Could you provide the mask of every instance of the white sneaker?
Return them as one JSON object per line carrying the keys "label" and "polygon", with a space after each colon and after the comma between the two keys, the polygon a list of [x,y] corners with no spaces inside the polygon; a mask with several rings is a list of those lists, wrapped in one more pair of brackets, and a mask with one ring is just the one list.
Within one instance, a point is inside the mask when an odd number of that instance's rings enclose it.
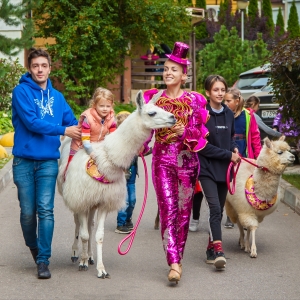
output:
{"label": "white sneaker", "polygon": [[189,226],[189,231],[190,231],[194,232],[198,230],[199,222],[199,220],[197,220],[191,219]]}

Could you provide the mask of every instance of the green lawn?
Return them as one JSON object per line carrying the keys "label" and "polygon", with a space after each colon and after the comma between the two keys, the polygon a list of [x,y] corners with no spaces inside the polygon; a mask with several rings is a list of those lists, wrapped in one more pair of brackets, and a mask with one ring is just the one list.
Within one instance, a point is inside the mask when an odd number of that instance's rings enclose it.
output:
{"label": "green lawn", "polygon": [[283,173],[282,178],[294,186],[298,189],[300,190],[300,174],[284,174]]}

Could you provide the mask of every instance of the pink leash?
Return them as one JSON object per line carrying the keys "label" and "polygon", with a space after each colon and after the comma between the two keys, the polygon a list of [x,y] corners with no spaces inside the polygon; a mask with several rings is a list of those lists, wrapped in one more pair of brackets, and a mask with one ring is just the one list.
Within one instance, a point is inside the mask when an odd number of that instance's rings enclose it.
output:
{"label": "pink leash", "polygon": [[[140,156],[142,159],[144,167],[145,175],[145,183],[144,198],[141,210],[139,216],[133,229],[130,234],[123,239],[121,241],[118,246],[118,253],[121,255],[126,255],[129,251],[132,245],[136,232],[142,217],[146,203],[148,191],[148,174],[146,162],[144,157],[141,153]],[[121,248],[124,242],[130,238],[130,240],[126,250],[124,251],[126,252],[122,252]]]}
{"label": "pink leash", "polygon": [[[236,176],[238,172],[241,162],[234,164],[232,161],[228,166],[226,178],[227,184],[228,189],[230,194],[232,195],[235,193],[236,187]],[[262,166],[258,166],[258,165],[243,157],[241,157],[241,159],[258,168],[266,172],[269,171],[268,168]],[[233,175],[232,186],[231,188],[230,181],[230,175],[232,167],[233,167]]]}

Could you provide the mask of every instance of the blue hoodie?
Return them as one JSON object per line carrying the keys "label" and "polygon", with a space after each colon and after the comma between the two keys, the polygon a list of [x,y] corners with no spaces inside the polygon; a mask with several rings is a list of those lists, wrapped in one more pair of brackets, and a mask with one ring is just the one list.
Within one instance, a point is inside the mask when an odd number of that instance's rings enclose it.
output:
{"label": "blue hoodie", "polygon": [[14,140],[13,155],[19,157],[37,160],[59,159],[60,155],[59,149],[60,145],[60,135],[64,135],[66,127],[77,125],[77,121],[70,107],[61,93],[52,87],[50,79],[47,82],[47,87],[44,91],[37,83],[33,81],[31,76],[28,72],[21,77],[18,85],[14,89],[12,95],[12,121],[15,131]]}

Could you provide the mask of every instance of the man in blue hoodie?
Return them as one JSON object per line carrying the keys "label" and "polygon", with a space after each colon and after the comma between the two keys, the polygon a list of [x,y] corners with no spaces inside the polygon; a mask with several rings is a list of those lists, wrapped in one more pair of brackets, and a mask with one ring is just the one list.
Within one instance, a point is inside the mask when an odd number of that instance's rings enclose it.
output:
{"label": "man in blue hoodie", "polygon": [[37,265],[39,279],[47,279],[52,276],[48,268],[54,227],[54,216],[53,212],[56,181],[58,170],[58,164],[57,160],[60,156],[60,134],[80,140],[80,133],[75,116],[61,93],[52,87],[49,77],[51,69],[51,59],[48,53],[41,49],[33,49],[28,55],[28,72],[21,77],[19,84],[14,89],[12,95],[12,120],[15,131],[13,153],[13,178],[18,190],[18,197],[20,205],[20,221],[26,245],[30,248],[31,253]]}

